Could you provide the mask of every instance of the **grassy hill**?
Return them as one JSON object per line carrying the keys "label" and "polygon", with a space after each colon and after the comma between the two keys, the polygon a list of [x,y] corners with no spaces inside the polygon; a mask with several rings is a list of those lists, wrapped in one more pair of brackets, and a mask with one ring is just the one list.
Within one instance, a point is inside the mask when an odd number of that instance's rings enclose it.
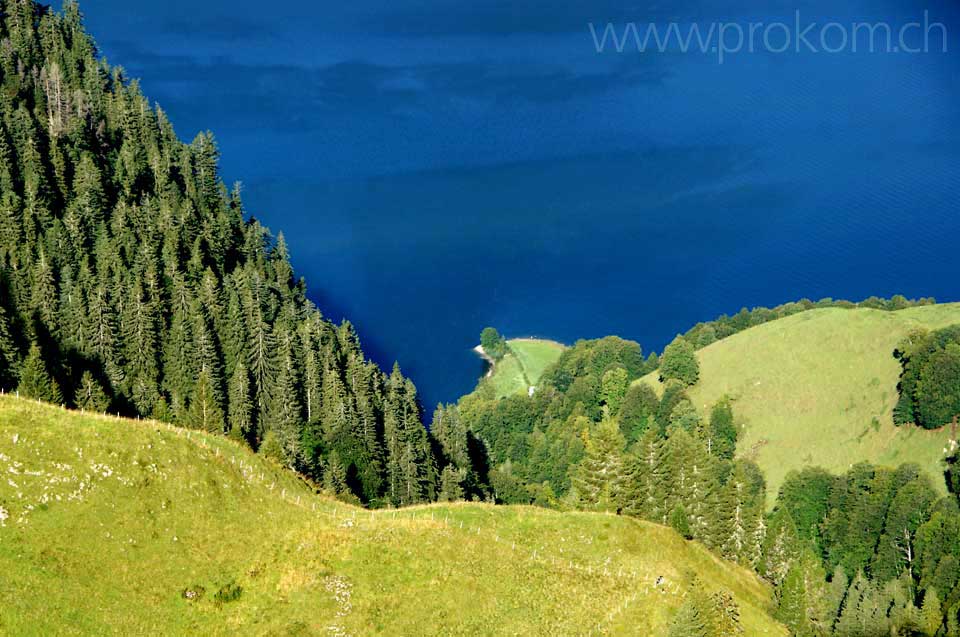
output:
{"label": "grassy hill", "polygon": [[509,352],[492,369],[492,373],[484,382],[492,384],[497,398],[501,398],[518,393],[526,393],[531,386],[535,387],[546,368],[557,360],[564,351],[565,346],[554,341],[539,339],[527,338],[508,340]]}
{"label": "grassy hill", "polygon": [[[891,353],[898,342],[911,328],[922,326],[933,330],[960,322],[960,304],[943,304],[889,312],[867,309],[822,309],[808,311],[746,330],[697,352],[701,367],[701,382],[690,391],[691,398],[702,411],[726,394],[735,399],[734,411],[743,428],[737,452],[758,462],[768,481],[768,496],[771,502],[788,471],[816,464],[839,473],[858,461],[869,461],[890,466],[913,461],[930,471],[938,488],[945,489],[941,475],[941,459],[950,431],[925,431],[915,427],[894,427],[892,417],[900,366]],[[648,382],[660,389],[655,373],[637,382]]]}
{"label": "grassy hill", "polygon": [[[208,634],[325,635],[662,634],[684,593],[689,572],[697,572],[708,586],[731,589],[739,603],[748,635],[785,635],[766,613],[771,590],[745,570],[717,559],[697,544],[684,542],[670,529],[621,517],[472,504],[438,505],[395,511],[367,511],[318,496],[302,480],[225,439],[157,424],[73,413],[6,396],[0,404],[0,634]],[[659,575],[667,579],[661,590],[652,586]]]}

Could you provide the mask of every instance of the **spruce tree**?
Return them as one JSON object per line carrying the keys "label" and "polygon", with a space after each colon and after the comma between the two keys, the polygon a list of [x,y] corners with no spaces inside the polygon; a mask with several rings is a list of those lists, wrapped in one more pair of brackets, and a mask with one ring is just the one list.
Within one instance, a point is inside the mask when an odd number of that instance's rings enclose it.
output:
{"label": "spruce tree", "polygon": [[452,465],[447,465],[441,473],[441,482],[438,500],[442,502],[450,502],[464,500],[464,490],[462,486],[465,476],[465,470],[459,470]]}
{"label": "spruce tree", "polygon": [[691,540],[694,538],[685,508],[679,503],[674,506],[669,517],[669,523],[671,527],[681,535],[684,539]]}
{"label": "spruce tree", "polygon": [[769,523],[766,540],[763,547],[763,554],[761,560],[760,573],[769,580],[778,585],[784,580],[793,562],[799,555],[801,548],[795,524],[789,512],[784,509],[779,509],[774,511]]}
{"label": "spruce tree", "polygon": [[933,637],[940,628],[943,623],[943,615],[941,603],[936,589],[931,587],[924,591],[923,599],[920,611],[920,626],[924,634]]}
{"label": "spruce tree", "polygon": [[740,621],[740,609],[732,593],[726,590],[719,590],[711,596],[713,601],[714,609],[714,629],[717,636],[724,637],[734,637],[745,634],[743,627]]}
{"label": "spruce tree", "polygon": [[245,364],[240,360],[236,365],[230,382],[228,396],[228,427],[232,437],[239,439],[248,439],[253,430],[252,414],[253,408],[250,397],[250,389],[249,376]]}
{"label": "spruce tree", "polygon": [[6,312],[2,306],[0,306],[0,388],[6,391],[12,389],[15,385],[18,376],[19,358],[15,344],[11,335],[11,331]]}
{"label": "spruce tree", "polygon": [[74,398],[74,404],[76,408],[101,413],[106,412],[110,405],[110,400],[100,383],[96,380],[90,371],[85,371],[82,376]]}
{"label": "spruce tree", "polygon": [[614,511],[621,507],[626,486],[626,472],[623,455],[625,443],[616,423],[608,419],[600,423],[592,434],[587,434],[585,442],[585,456],[574,471],[573,486],[576,490],[581,506],[589,509],[605,511]]}
{"label": "spruce tree", "polygon": [[62,403],[62,395],[58,384],[49,374],[39,347],[35,342],[30,348],[28,355],[22,365],[19,384],[17,390],[22,397],[31,398],[58,405]]}
{"label": "spruce tree", "polygon": [[695,578],[689,590],[671,623],[668,632],[668,637],[721,637],[717,630],[718,618],[715,606],[703,589],[702,584]]}
{"label": "spruce tree", "polygon": [[646,382],[628,386],[618,416],[621,429],[629,445],[639,440],[651,425],[659,406],[659,399],[654,391]]}
{"label": "spruce tree", "polygon": [[190,401],[187,417],[187,422],[191,427],[211,433],[223,434],[225,430],[225,425],[222,411],[215,395],[214,384],[210,371],[206,369],[200,372],[195,386],[194,393]]}
{"label": "spruce tree", "polygon": [[628,458],[625,466],[627,475],[624,496],[624,508],[629,514],[660,522],[666,513],[663,488],[665,478],[662,460],[662,442],[656,429],[651,428],[646,431],[632,454]]}
{"label": "spruce tree", "polygon": [[299,378],[294,337],[290,330],[289,317],[285,318],[277,324],[278,335],[278,348],[275,367],[277,372],[265,421],[267,429],[274,431],[283,450],[286,463],[292,468],[303,459],[300,436],[303,423],[300,398],[298,390]]}

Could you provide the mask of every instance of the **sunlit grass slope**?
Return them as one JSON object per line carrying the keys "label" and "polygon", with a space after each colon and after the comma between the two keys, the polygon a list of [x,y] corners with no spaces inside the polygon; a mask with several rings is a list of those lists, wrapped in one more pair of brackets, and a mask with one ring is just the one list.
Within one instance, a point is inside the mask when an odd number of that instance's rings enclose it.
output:
{"label": "sunlit grass slope", "polygon": [[[153,423],[77,414],[4,396],[0,403],[0,634],[514,635],[663,634],[684,593],[690,573],[698,573],[709,588],[729,588],[740,604],[746,635],[784,635],[766,613],[771,591],[747,571],[721,561],[668,529],[622,517],[469,504],[370,512],[321,497],[293,476],[228,441]],[[658,575],[667,578],[660,590],[653,586]]]}
{"label": "sunlit grass slope", "polygon": [[[788,471],[813,464],[841,473],[860,460],[889,465],[914,461],[930,471],[938,488],[945,490],[940,462],[949,431],[925,431],[915,427],[894,427],[891,414],[896,402],[900,365],[892,356],[895,346],[910,329],[919,326],[936,329],[960,322],[960,304],[944,304],[889,312],[867,309],[821,309],[804,312],[741,332],[699,351],[702,379],[689,393],[702,412],[725,394],[735,398],[734,412],[743,426],[738,454],[757,460],[768,481],[768,497],[772,500]],[[657,385],[655,373],[642,380]]]}
{"label": "sunlit grass slope", "polygon": [[536,386],[546,368],[560,358],[565,348],[562,344],[548,340],[527,338],[508,340],[509,351],[494,368],[493,374],[486,380],[494,386],[496,397],[500,398],[519,393],[526,393],[531,386]]}

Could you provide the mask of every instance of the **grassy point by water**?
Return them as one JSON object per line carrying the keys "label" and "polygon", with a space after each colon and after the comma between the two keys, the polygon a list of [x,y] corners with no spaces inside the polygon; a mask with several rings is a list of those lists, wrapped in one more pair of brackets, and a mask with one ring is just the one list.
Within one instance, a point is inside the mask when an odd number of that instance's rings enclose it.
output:
{"label": "grassy point by water", "polygon": [[519,393],[527,393],[530,387],[536,387],[545,369],[557,360],[566,348],[563,344],[549,340],[530,338],[508,340],[509,350],[502,360],[493,365],[491,375],[484,381],[494,385],[496,397],[501,398]]}

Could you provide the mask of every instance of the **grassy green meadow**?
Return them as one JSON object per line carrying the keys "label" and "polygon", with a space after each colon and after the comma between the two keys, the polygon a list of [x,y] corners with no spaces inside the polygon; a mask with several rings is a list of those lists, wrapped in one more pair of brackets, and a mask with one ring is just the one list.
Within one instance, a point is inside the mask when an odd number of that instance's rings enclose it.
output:
{"label": "grassy green meadow", "polygon": [[[755,327],[710,345],[697,353],[701,367],[701,380],[688,394],[702,412],[726,394],[733,398],[736,418],[742,427],[738,455],[756,460],[768,480],[768,498],[771,504],[788,471],[815,464],[839,473],[860,461],[895,466],[905,462],[916,462],[931,473],[937,487],[945,492],[941,463],[949,430],[926,431],[916,427],[895,427],[891,415],[898,397],[897,386],[901,365],[891,356],[896,345],[913,327],[936,329],[960,322],[960,304],[942,304],[890,312],[868,309],[845,309],[835,308],[812,310]],[[637,382],[648,382],[660,390],[656,372]]]}
{"label": "grassy green meadow", "polygon": [[[767,616],[772,591],[748,571],[719,560],[697,544],[686,542],[668,528],[617,516],[474,504],[437,505],[371,512],[316,495],[308,484],[228,440],[153,423],[79,414],[6,396],[0,404],[0,633],[32,635],[75,634],[437,635],[511,635],[662,634],[688,588],[690,573],[697,573],[709,589],[724,587],[735,594],[748,635],[784,635],[784,630]],[[667,578],[663,588],[653,586],[658,575]]]}
{"label": "grassy green meadow", "polygon": [[493,367],[493,373],[485,382],[492,384],[497,398],[501,398],[518,393],[527,393],[530,386],[536,386],[545,369],[557,360],[564,351],[565,346],[554,341],[528,338],[508,340],[509,352]]}

